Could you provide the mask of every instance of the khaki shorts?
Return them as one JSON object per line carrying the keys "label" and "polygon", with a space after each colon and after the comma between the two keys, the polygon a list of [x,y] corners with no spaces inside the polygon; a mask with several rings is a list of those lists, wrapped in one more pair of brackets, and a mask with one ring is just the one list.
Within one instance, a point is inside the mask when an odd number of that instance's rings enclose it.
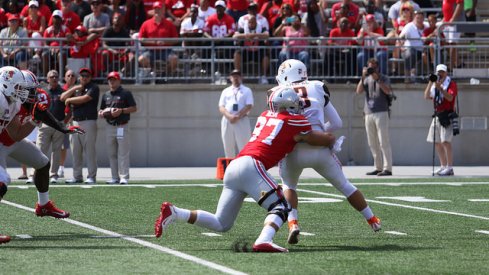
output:
{"label": "khaki shorts", "polygon": [[[452,124],[451,124],[446,128],[442,126],[441,125],[437,117],[433,118],[433,119],[429,129],[429,132],[427,138],[427,142],[433,142],[433,135],[435,130],[435,137],[436,143],[444,142],[451,142],[453,137],[453,131]],[[435,120],[436,122],[436,132],[435,129]]]}

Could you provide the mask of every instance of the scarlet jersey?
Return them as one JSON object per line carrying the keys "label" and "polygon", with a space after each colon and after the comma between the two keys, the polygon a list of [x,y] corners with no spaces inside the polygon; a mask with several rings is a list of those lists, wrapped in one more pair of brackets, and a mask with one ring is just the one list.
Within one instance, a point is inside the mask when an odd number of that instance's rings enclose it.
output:
{"label": "scarlet jersey", "polygon": [[287,112],[275,113],[271,111],[264,111],[258,119],[255,128],[249,141],[238,155],[237,158],[241,156],[250,156],[264,164],[266,170],[276,165],[288,153],[292,151],[296,143],[293,137],[298,134],[303,133],[307,133],[312,130],[311,125],[307,119],[302,115],[295,115]]}
{"label": "scarlet jersey", "polygon": [[[25,27],[28,32],[28,36],[31,37],[33,32],[40,32],[41,26],[41,16],[38,17],[37,21],[33,21],[33,20],[30,16],[26,18],[26,22],[24,27]],[[40,13],[39,14],[40,16]],[[42,33],[41,34],[42,36]]]}
{"label": "scarlet jersey", "polygon": [[[325,122],[324,113],[325,115],[325,110],[324,110],[329,103],[330,99],[330,95],[329,91],[327,87],[323,82],[319,81],[302,81],[304,82],[294,83],[290,84],[290,87],[294,89],[299,96],[303,104],[304,111],[304,115],[308,120],[312,126],[313,130],[323,130],[323,126]],[[284,88],[282,86],[278,86],[271,89],[273,91]]]}
{"label": "scarlet jersey", "polygon": [[[46,29],[43,36],[45,38],[64,38],[69,34],[71,34],[71,32],[67,26],[63,25],[62,24],[61,29],[58,33],[55,33],[54,26],[51,26]],[[60,41],[50,41],[49,44],[49,46],[59,46]]]}
{"label": "scarlet jersey", "polygon": [[228,14],[224,14],[223,18],[220,20],[217,15],[217,13],[208,17],[204,28],[205,32],[209,33],[213,38],[218,38],[227,37],[233,34],[234,34],[236,28],[234,19],[229,15]]}

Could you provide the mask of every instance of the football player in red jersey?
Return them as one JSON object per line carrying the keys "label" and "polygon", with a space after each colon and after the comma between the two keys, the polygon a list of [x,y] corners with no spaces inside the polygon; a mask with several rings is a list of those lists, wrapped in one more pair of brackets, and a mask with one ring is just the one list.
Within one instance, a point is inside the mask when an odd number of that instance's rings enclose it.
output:
{"label": "football player in red jersey", "polygon": [[[51,216],[57,218],[65,218],[69,217],[69,213],[55,207],[53,202],[49,200],[49,169],[50,165],[49,160],[34,144],[23,139],[32,131],[36,123],[34,120],[40,120],[58,130],[67,133],[83,133],[82,129],[69,128],[67,129],[56,121],[52,115],[47,109],[47,94],[37,90],[39,84],[34,74],[29,71],[21,71],[14,67],[7,66],[0,69],[0,145],[0,201],[7,192],[7,186],[10,182],[10,177],[5,169],[7,156],[9,156],[36,169],[34,175],[35,184],[38,191],[38,202],[36,206],[35,212],[37,216]],[[8,242],[10,238],[4,235],[0,235],[0,243]]]}
{"label": "football player in red jersey", "polygon": [[296,143],[301,142],[319,146],[330,146],[334,144],[335,140],[334,136],[324,132],[312,131],[311,125],[305,117],[300,114],[302,108],[300,99],[293,89],[289,88],[276,89],[269,97],[268,104],[270,110],[264,111],[258,119],[251,138],[242,150],[227,168],[224,177],[224,185],[215,214],[200,210],[190,210],[177,207],[168,202],[162,203],[160,215],[155,223],[155,237],[160,237],[168,225],[178,220],[216,231],[223,232],[230,230],[234,223],[244,200],[246,196],[250,196],[262,207],[268,211],[261,234],[253,245],[253,252],[288,252],[288,250],[273,243],[273,237],[280,227],[286,221],[289,209],[281,189],[273,178],[267,171],[274,166],[288,153],[293,149]]}

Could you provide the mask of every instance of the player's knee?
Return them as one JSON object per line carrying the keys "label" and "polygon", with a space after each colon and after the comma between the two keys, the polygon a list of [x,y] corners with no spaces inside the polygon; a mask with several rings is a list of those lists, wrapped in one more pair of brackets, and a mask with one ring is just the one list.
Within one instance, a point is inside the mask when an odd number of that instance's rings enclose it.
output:
{"label": "player's knee", "polygon": [[277,221],[277,216],[281,221],[283,223],[287,221],[289,209],[284,206],[283,206],[272,209],[272,210],[268,212],[267,220],[266,218],[265,222],[270,221],[276,223],[274,224],[278,224]]}
{"label": "player's knee", "polygon": [[35,168],[36,172],[47,173],[49,173],[50,166],[50,162],[48,161],[45,165],[39,168]]}
{"label": "player's knee", "polygon": [[3,182],[0,182],[0,200],[2,199],[7,192],[8,190],[7,184]]}

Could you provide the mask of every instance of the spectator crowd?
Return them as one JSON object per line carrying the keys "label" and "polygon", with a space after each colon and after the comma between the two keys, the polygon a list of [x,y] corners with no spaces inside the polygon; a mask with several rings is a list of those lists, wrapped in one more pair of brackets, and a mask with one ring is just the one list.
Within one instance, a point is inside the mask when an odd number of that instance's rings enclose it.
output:
{"label": "spectator crowd", "polygon": [[[374,0],[355,1],[351,0],[226,0],[55,0],[11,0],[4,2],[0,11],[0,60],[2,66],[11,65],[43,75],[52,70],[64,71],[69,68],[77,72],[80,67],[90,67],[95,77],[106,77],[107,72],[118,70],[125,76],[134,76],[136,61],[141,72],[146,75],[153,71],[157,64],[164,64],[166,74],[173,75],[178,72],[179,57],[233,59],[228,70],[239,69],[250,60],[259,64],[260,84],[268,83],[271,58],[279,62],[289,58],[297,58],[309,67],[312,56],[324,60],[324,70],[331,75],[360,75],[368,59],[375,56],[379,61],[379,68],[382,74],[403,72],[409,77],[417,74],[416,67],[424,59],[425,65],[433,63],[433,53],[425,50],[438,32],[436,28],[443,22],[448,23],[475,19],[474,6],[464,9],[464,0],[436,0],[437,7],[429,0],[400,0],[396,1]],[[225,48],[214,52],[208,47],[210,40],[205,38],[213,38],[212,43],[217,46],[241,46],[239,50]],[[449,69],[461,66],[454,49],[450,54]],[[446,43],[456,44],[458,37],[452,29]],[[178,37],[191,38],[183,43],[177,39],[164,40]],[[175,46],[183,48],[183,54],[174,50]],[[442,13],[424,12],[438,8]],[[389,59],[405,61],[389,64]],[[66,64],[67,68],[59,68],[60,64]],[[135,48],[139,48],[139,52],[135,55]],[[137,47],[135,39],[140,39]]]}

